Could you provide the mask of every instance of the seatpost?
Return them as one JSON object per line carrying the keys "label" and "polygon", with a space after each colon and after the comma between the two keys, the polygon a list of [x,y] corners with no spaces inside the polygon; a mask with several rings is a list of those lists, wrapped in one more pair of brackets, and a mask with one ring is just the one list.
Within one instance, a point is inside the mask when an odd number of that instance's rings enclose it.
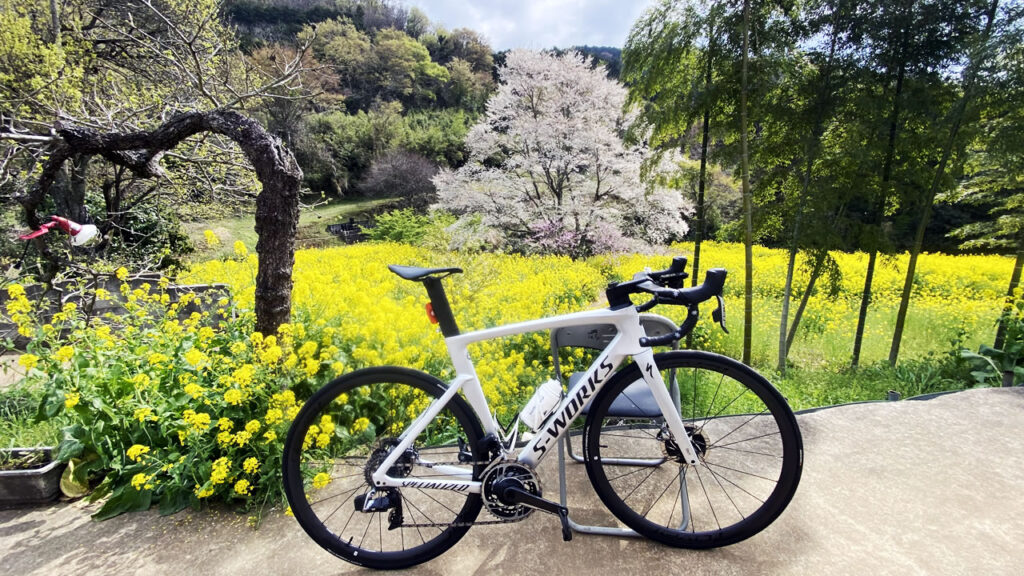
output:
{"label": "seatpost", "polygon": [[434,315],[437,320],[443,336],[447,338],[459,334],[459,330],[442,284],[440,278],[432,277],[427,277],[422,280],[428,294]]}

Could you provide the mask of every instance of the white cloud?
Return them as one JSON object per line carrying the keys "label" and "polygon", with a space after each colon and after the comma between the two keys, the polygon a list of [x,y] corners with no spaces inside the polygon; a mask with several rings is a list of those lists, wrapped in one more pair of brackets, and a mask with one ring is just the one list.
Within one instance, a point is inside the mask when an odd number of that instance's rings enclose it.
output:
{"label": "white cloud", "polygon": [[463,27],[472,29],[486,36],[494,50],[500,50],[519,47],[537,49],[578,45],[595,45],[622,46],[633,23],[654,0],[625,1],[619,0],[522,0],[516,1],[494,0],[473,1],[455,0],[407,0],[407,4],[421,8],[434,23],[450,29]]}

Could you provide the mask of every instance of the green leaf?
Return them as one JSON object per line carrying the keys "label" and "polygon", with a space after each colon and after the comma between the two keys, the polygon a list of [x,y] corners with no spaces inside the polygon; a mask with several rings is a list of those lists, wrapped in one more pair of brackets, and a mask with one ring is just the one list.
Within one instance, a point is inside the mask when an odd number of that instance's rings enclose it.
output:
{"label": "green leaf", "polygon": [[191,490],[186,489],[179,486],[174,486],[166,490],[160,498],[159,511],[160,515],[164,516],[173,514],[182,510],[190,504],[192,494]]}
{"label": "green leaf", "polygon": [[152,490],[135,490],[131,485],[118,487],[107,501],[92,517],[96,520],[105,520],[119,515],[126,512],[138,511],[147,509],[151,506],[152,500]]}

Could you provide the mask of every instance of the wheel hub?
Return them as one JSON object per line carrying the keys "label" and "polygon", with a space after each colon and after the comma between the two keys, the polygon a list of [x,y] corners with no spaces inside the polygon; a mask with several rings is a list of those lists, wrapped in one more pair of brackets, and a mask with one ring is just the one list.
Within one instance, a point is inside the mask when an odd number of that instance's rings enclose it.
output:
{"label": "wheel hub", "polygon": [[[663,453],[666,459],[675,461],[682,464],[687,463],[682,451],[677,442],[671,437],[671,433],[666,428],[662,428],[657,437],[662,443]],[[707,455],[709,443],[702,431],[698,431],[696,427],[691,425],[685,425],[684,427],[696,453],[699,458],[704,459]]]}
{"label": "wheel hub", "polygon": [[[384,438],[379,441],[378,445],[370,455],[364,468],[364,476],[368,485],[374,486],[372,475],[381,465],[400,442],[399,438]],[[394,478],[400,478],[410,476],[417,456],[415,449],[410,448],[388,469],[387,474]]]}

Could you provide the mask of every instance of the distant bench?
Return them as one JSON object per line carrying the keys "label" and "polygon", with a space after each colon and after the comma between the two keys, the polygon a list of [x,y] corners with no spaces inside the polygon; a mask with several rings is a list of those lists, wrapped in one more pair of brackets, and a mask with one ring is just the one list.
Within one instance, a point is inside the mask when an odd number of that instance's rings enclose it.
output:
{"label": "distant bench", "polygon": [[325,228],[327,232],[336,236],[345,243],[349,244],[363,241],[368,238],[363,229],[369,229],[374,227],[373,220],[364,220],[358,221],[351,217],[348,222],[329,225]]}

